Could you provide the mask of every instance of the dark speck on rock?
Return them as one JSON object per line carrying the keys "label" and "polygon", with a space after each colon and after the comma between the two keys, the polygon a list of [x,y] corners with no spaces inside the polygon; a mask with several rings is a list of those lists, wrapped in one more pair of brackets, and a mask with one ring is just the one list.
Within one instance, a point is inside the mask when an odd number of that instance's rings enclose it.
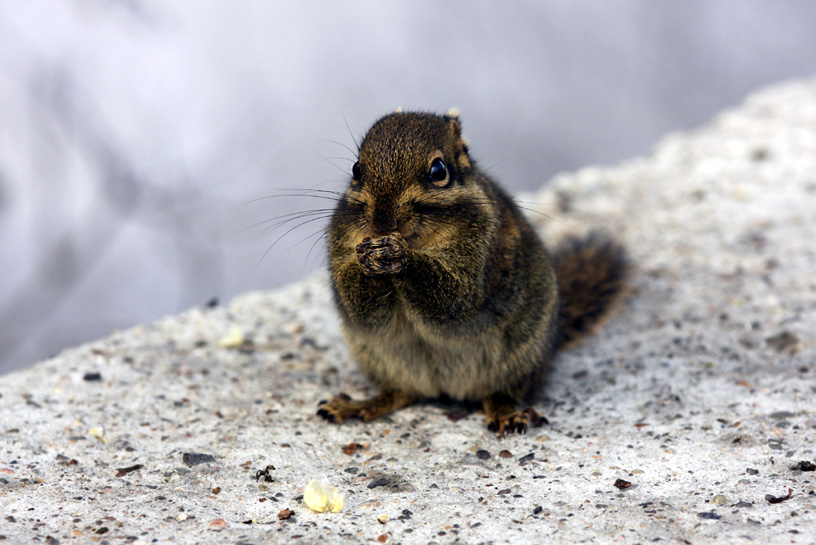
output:
{"label": "dark speck on rock", "polygon": [[816,466],[813,462],[807,461],[801,461],[790,469],[796,470],[800,470],[806,472],[816,471]]}
{"label": "dark speck on rock", "polygon": [[90,382],[98,381],[102,381],[102,377],[101,373],[97,372],[86,372],[83,377],[83,380]]}
{"label": "dark speck on rock", "polygon": [[783,445],[781,444],[781,440],[777,439],[769,439],[767,443],[769,448],[772,450],[783,450]]}
{"label": "dark speck on rock", "polygon": [[767,338],[766,343],[770,347],[778,352],[782,352],[796,346],[799,342],[796,336],[788,331],[784,331],[776,335]]}
{"label": "dark speck on rock", "polygon": [[614,486],[619,489],[622,490],[632,487],[632,483],[623,479],[618,478],[614,483]]}
{"label": "dark speck on rock", "polygon": [[713,512],[702,512],[697,514],[698,517],[703,519],[710,520],[717,520],[721,519],[721,516]]}
{"label": "dark speck on rock", "polygon": [[535,454],[534,453],[530,453],[520,458],[519,459],[519,463],[523,464],[531,461],[535,458]]}
{"label": "dark speck on rock", "polygon": [[747,468],[745,472],[751,475],[758,475],[759,473],[760,472],[756,469],[751,468]]}
{"label": "dark speck on rock", "polygon": [[205,463],[210,463],[215,461],[215,457],[209,454],[195,453],[183,453],[183,461],[186,465],[191,467],[197,465]]}
{"label": "dark speck on rock", "polygon": [[382,486],[386,486],[390,483],[387,479],[383,478],[378,478],[368,484],[367,488],[371,489]]}
{"label": "dark speck on rock", "polygon": [[792,489],[789,488],[787,494],[783,496],[779,496],[777,497],[770,494],[765,494],[765,499],[768,503],[775,504],[780,503],[786,501],[792,497]]}
{"label": "dark speck on rock", "polygon": [[491,458],[491,455],[489,451],[482,449],[481,449],[476,452],[476,455],[479,459],[484,460]]}

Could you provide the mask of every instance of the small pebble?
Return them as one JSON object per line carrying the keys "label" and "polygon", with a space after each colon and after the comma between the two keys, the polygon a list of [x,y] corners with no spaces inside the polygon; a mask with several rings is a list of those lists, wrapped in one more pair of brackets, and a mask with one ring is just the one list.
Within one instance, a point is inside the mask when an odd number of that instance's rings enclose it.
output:
{"label": "small pebble", "polygon": [[491,455],[489,451],[483,449],[479,449],[476,453],[477,458],[484,460],[491,458]]}
{"label": "small pebble", "polygon": [[363,447],[363,445],[356,443],[352,443],[345,445],[343,448],[343,453],[347,455],[353,455],[358,449]]}
{"label": "small pebble", "polygon": [[621,479],[616,479],[615,483],[614,481],[614,486],[619,489],[622,490],[632,487],[632,483],[628,481]]}
{"label": "small pebble", "polygon": [[287,508],[280,511],[277,516],[279,520],[287,520],[291,518],[294,514],[292,510]]}
{"label": "small pebble", "polygon": [[788,331],[784,331],[776,335],[767,338],[766,341],[767,345],[778,352],[784,351],[797,345],[799,341],[796,335]]}
{"label": "small pebble", "polygon": [[383,478],[378,478],[368,484],[367,488],[372,489],[376,487],[385,486],[389,484],[387,479]]}
{"label": "small pebble", "polygon": [[723,505],[727,504],[727,500],[726,496],[725,496],[721,494],[715,496],[712,500],[712,503],[716,505]]}
{"label": "small pebble", "polygon": [[206,463],[210,463],[215,461],[215,457],[209,454],[195,453],[183,453],[182,459],[183,463],[190,467],[201,464]]}
{"label": "small pebble", "polygon": [[717,520],[721,519],[721,516],[713,512],[702,512],[697,514],[697,516],[703,519],[710,520]]}
{"label": "small pebble", "polygon": [[788,500],[792,497],[792,489],[788,489],[788,493],[783,496],[776,497],[770,494],[765,494],[765,500],[769,503],[774,504],[781,503]]}
{"label": "small pebble", "polygon": [[519,463],[526,463],[535,459],[535,455],[534,453],[530,453],[520,458],[519,459]]}

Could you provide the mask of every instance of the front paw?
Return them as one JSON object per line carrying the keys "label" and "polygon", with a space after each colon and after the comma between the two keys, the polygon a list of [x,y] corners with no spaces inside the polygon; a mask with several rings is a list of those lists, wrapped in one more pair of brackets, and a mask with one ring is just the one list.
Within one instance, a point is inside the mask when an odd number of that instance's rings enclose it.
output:
{"label": "front paw", "polygon": [[361,243],[356,246],[357,258],[358,262],[362,268],[364,274],[372,276],[377,275],[397,274],[404,269],[406,260],[406,249],[404,239],[400,233],[396,232],[391,234],[376,238],[365,237]]}

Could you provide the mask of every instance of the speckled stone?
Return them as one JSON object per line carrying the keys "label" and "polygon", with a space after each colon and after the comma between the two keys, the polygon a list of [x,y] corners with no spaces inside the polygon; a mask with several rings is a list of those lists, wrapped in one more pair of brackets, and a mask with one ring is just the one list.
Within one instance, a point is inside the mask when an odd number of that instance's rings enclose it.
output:
{"label": "speckled stone", "polygon": [[[769,87],[695,131],[667,136],[650,155],[610,168],[589,168],[555,178],[537,194],[520,196],[546,241],[598,226],[608,229],[629,246],[635,266],[629,298],[597,334],[555,359],[542,400],[536,407],[551,423],[528,435],[496,439],[477,412],[455,422],[444,414],[451,409],[429,402],[369,424],[328,425],[313,415],[318,401],[342,390],[356,397],[372,392],[346,353],[323,274],[275,292],[243,294],[225,308],[199,308],[72,349],[31,368],[0,379],[0,533],[11,543],[237,543],[482,542],[505,543],[675,543],[769,543],[781,540],[811,543],[816,520],[813,473],[791,469],[795,461],[814,461],[816,356],[816,80]],[[346,501],[341,513],[314,513],[302,504],[302,489],[312,478],[339,488]],[[625,490],[614,486],[618,478],[631,483]],[[473,456],[482,449],[498,456]]]}

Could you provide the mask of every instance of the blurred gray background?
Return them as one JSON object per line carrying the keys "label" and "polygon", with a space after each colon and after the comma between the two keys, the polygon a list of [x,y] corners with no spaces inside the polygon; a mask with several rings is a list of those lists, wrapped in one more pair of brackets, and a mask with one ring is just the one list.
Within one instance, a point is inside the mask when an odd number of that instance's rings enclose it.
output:
{"label": "blurred gray background", "polygon": [[269,219],[301,210],[331,209],[332,201],[292,196],[307,188],[342,190],[353,159],[354,143],[377,117],[397,107],[443,111],[457,105],[474,155],[514,192],[536,189],[559,171],[615,162],[647,152],[663,133],[696,125],[763,84],[816,73],[816,2],[775,0],[432,2],[299,2],[143,0],[0,1],[0,372],[21,368],[69,346],[217,298],[224,302],[240,291],[277,287],[324,266],[321,213],[291,223],[313,220],[274,242],[289,229]]}

